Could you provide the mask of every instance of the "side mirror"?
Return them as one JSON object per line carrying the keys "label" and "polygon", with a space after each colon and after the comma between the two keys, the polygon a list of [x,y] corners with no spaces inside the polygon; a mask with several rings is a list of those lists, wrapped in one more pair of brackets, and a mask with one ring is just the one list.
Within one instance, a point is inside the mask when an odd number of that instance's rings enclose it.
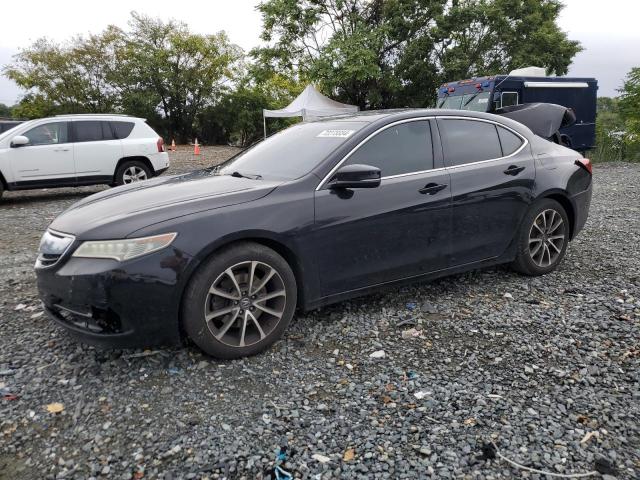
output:
{"label": "side mirror", "polygon": [[379,186],[381,182],[381,172],[379,168],[367,165],[357,164],[342,166],[334,175],[332,179],[328,184],[331,189],[354,188],[375,188]]}
{"label": "side mirror", "polygon": [[14,137],[13,137],[11,141],[11,147],[15,148],[27,145],[30,143],[29,139],[25,136],[19,135]]}

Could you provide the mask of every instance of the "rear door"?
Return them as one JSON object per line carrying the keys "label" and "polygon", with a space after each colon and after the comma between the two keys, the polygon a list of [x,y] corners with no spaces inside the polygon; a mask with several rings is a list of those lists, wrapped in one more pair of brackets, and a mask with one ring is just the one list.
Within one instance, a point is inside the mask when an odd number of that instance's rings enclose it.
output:
{"label": "rear door", "polygon": [[444,159],[451,176],[452,204],[452,250],[451,255],[452,267],[497,257],[504,253],[517,232],[520,222],[531,202],[535,175],[534,163],[525,138],[505,127],[486,120],[455,117],[439,117],[437,121],[443,148]]}
{"label": "rear door", "polygon": [[70,141],[69,128],[69,121],[51,121],[32,128],[23,133],[30,141],[27,145],[9,149],[9,156],[16,183],[20,186],[53,185],[66,184],[73,185],[75,176],[73,145]]}
{"label": "rear door", "polygon": [[315,196],[316,223],[315,244],[323,246],[316,252],[323,297],[446,268],[448,264],[450,232],[450,204],[451,200],[449,174],[441,165],[441,155],[434,155],[431,121],[424,119],[388,126],[357,147],[341,165],[364,164],[380,168],[382,173],[381,184],[378,188],[334,190],[321,186]]}
{"label": "rear door", "polygon": [[113,178],[118,160],[123,157],[121,141],[117,137],[108,120],[76,120],[72,121],[74,145],[74,158],[78,184],[106,182]]}

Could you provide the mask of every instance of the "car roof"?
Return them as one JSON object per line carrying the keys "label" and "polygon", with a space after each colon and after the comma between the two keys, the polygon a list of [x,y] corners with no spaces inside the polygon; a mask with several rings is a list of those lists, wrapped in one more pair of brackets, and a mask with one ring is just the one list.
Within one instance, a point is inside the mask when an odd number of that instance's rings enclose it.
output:
{"label": "car roof", "polygon": [[404,109],[374,110],[323,118],[317,121],[324,122],[357,122],[385,124],[397,121],[421,117],[465,117],[491,121],[503,124],[515,130],[525,136],[533,135],[529,128],[520,123],[505,117],[489,113],[464,110],[438,109],[433,108],[429,109],[406,108]]}
{"label": "car roof", "polygon": [[143,118],[136,117],[123,114],[113,114],[91,113],[86,114],[64,114],[56,115],[53,117],[46,117],[49,118],[63,118],[72,119],[76,118],[83,119],[87,119],[96,118],[101,119],[120,118],[130,120],[147,121]]}

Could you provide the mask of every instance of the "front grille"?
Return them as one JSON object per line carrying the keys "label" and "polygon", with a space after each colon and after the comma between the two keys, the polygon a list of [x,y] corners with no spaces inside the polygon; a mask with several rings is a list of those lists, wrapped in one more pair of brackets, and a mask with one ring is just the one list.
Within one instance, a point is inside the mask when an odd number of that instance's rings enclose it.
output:
{"label": "front grille", "polygon": [[38,257],[38,262],[40,266],[45,267],[51,266],[55,264],[59,259],[62,256],[59,254],[48,254],[40,253]]}
{"label": "front grille", "polygon": [[110,309],[87,308],[85,312],[70,308],[56,303],[50,310],[57,318],[79,329],[86,330],[93,333],[108,334],[113,334],[122,333],[122,323],[119,316]]}

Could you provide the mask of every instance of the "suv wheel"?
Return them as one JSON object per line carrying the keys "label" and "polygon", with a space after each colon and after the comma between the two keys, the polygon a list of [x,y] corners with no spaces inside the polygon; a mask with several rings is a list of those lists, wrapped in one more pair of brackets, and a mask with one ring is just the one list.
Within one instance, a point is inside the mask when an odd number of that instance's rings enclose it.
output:
{"label": "suv wheel", "polygon": [[219,358],[230,359],[255,354],[267,348],[280,338],[293,317],[297,301],[297,289],[295,277],[288,263],[275,251],[255,243],[241,243],[226,248],[215,254],[198,269],[187,288],[183,301],[182,318],[184,328],[189,338],[208,354]]}
{"label": "suv wheel", "polygon": [[516,258],[512,265],[514,269],[526,275],[535,276],[546,274],[556,269],[565,255],[569,240],[569,224],[568,217],[563,207],[553,199],[543,199],[533,205],[523,220],[518,237],[518,250]]}
{"label": "suv wheel", "polygon": [[115,180],[116,185],[123,185],[146,180],[152,177],[152,174],[149,168],[144,162],[138,161],[127,161],[122,163],[116,171]]}

